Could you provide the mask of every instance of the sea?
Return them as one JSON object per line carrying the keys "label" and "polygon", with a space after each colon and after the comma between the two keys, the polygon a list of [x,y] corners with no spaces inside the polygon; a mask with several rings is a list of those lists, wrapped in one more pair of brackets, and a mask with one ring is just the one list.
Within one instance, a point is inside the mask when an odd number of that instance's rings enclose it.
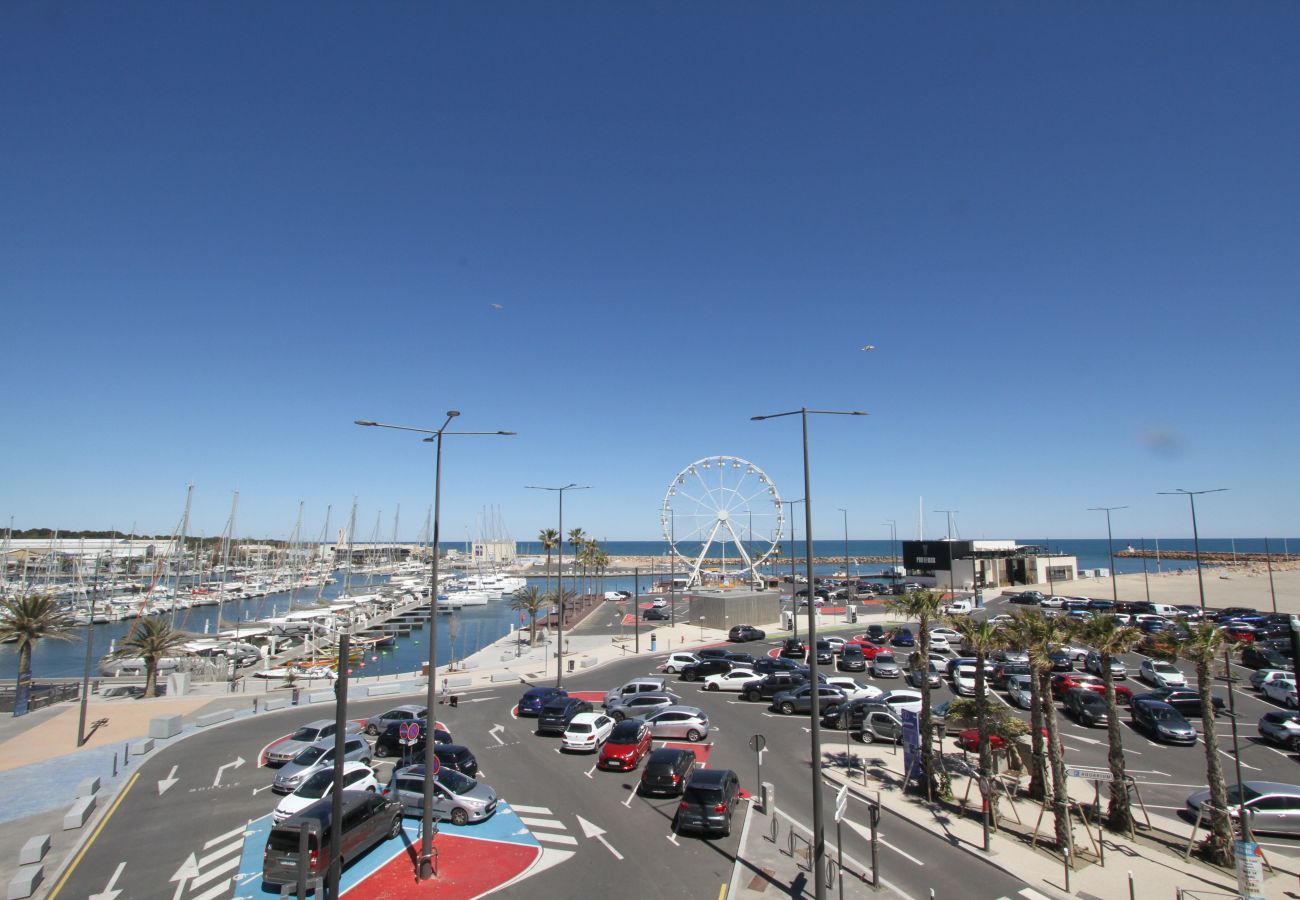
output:
{"label": "sea", "polygon": [[[437,655],[439,664],[467,657],[483,647],[512,634],[525,619],[503,599],[440,616]],[[78,677],[83,673],[87,638],[92,639],[92,658],[98,660],[130,632],[133,620],[73,629],[68,640],[43,639],[33,647],[33,677]],[[666,540],[652,541],[607,541],[600,545],[612,557],[645,557],[651,565],[633,575],[606,575],[599,590],[648,590],[655,581],[666,579],[670,572]],[[419,630],[399,639],[395,646],[373,653],[352,671],[355,676],[383,675],[418,670],[428,658],[428,631]],[[1046,538],[1023,538],[1017,542],[1048,547],[1054,552],[1077,557],[1081,571],[1111,568],[1107,539],[1050,540]],[[284,592],[228,604],[222,614],[228,627],[236,618],[247,623],[289,611],[291,596]],[[901,553],[901,545],[887,540],[848,540],[847,547],[851,573],[869,577],[883,570],[883,564],[852,565],[853,557],[884,557]],[[175,627],[200,635],[217,632],[218,606],[176,611]],[[1200,541],[1202,551],[1264,553],[1264,538],[1206,539]],[[762,571],[777,574],[788,572],[792,545],[798,571],[803,572],[804,542],[782,541],[782,557],[765,563]],[[545,552],[540,542],[518,541],[518,554],[537,558],[536,574],[528,577],[529,584],[545,589]],[[814,557],[843,559],[846,549],[844,540],[813,540]],[[14,643],[0,645],[0,672],[4,678],[16,677],[17,651]],[[1146,559],[1145,566],[1153,573],[1195,568],[1191,560]],[[736,568],[736,547],[726,547],[726,558],[715,544],[708,557],[711,567],[726,563],[728,570]],[[386,577],[353,578],[351,593],[364,593],[386,582]],[[1117,558],[1113,561],[1118,574],[1143,572],[1143,559]],[[1276,555],[1289,554],[1292,542],[1300,553],[1300,540],[1269,538],[1269,550]],[[321,598],[328,601],[341,595],[346,585],[342,573],[336,573],[338,582],[322,589]],[[1192,539],[1160,540],[1159,550],[1192,551]],[[1112,541],[1116,553],[1128,546],[1143,547],[1143,538],[1116,538]],[[299,607],[309,605],[317,595],[312,591],[300,591],[292,598]],[[843,568],[843,562],[815,566],[815,574],[829,574]],[[680,554],[698,555],[699,547],[678,542]],[[446,542],[442,550],[463,552],[463,543]],[[746,550],[761,553],[768,546],[751,543]],[[571,547],[565,546],[565,562],[572,565]],[[1145,539],[1147,550],[1157,550],[1154,539]]]}

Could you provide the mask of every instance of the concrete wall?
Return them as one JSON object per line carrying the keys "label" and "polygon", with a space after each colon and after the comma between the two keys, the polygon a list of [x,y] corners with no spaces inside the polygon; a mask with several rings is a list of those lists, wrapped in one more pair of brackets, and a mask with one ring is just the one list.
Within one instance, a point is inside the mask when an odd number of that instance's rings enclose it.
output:
{"label": "concrete wall", "polygon": [[689,594],[684,597],[689,603],[688,624],[699,626],[703,617],[703,626],[724,630],[736,625],[747,624],[762,626],[779,622],[779,591],[749,592],[734,592]]}

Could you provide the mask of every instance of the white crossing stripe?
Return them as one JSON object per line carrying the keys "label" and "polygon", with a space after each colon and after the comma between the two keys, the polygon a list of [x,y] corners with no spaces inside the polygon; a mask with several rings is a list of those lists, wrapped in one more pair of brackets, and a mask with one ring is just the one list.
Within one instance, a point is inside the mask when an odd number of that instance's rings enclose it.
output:
{"label": "white crossing stripe", "polygon": [[527,813],[547,815],[553,814],[550,809],[545,807],[529,806],[511,803],[509,807],[518,813]]}
{"label": "white crossing stripe", "polygon": [[231,843],[208,854],[198,860],[197,864],[200,870],[224,856],[234,851],[241,851],[244,843],[242,839]]}
{"label": "white crossing stripe", "polygon": [[552,828],[563,829],[565,826],[561,820],[520,816],[520,821],[531,828]]}
{"label": "white crossing stripe", "polygon": [[233,856],[211,870],[200,875],[189,882],[189,886],[191,890],[199,888],[229,871],[238,869],[242,856]]}
{"label": "white crossing stripe", "polygon": [[202,894],[190,899],[192,900],[213,900],[226,892],[231,890],[231,884],[222,882],[218,884]]}
{"label": "white crossing stripe", "polygon": [[238,836],[242,836],[247,826],[240,826],[224,834],[208,841],[204,844],[203,849],[206,850],[210,849],[217,844],[234,838]]}
{"label": "white crossing stripe", "polygon": [[1022,889],[1017,893],[1028,900],[1050,900],[1045,895],[1031,888],[1026,888]]}
{"label": "white crossing stripe", "polygon": [[538,841],[568,845],[577,845],[577,839],[571,835],[565,834],[556,834],[545,832],[533,832],[533,835]]}

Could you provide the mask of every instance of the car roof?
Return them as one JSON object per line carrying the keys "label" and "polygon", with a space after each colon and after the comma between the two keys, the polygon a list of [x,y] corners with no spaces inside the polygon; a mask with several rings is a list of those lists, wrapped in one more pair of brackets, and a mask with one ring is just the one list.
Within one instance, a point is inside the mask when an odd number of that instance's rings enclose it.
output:
{"label": "car roof", "polygon": [[584,712],[577,715],[571,720],[570,724],[577,724],[594,723],[601,718],[607,718],[603,713],[589,712]]}
{"label": "car roof", "polygon": [[[275,829],[316,822],[324,829],[328,828],[331,818],[333,797],[327,797],[317,800],[292,815],[282,823],[273,827]],[[343,790],[339,795],[342,799],[343,811],[345,815],[350,809],[368,802],[373,795],[367,792]]]}
{"label": "car roof", "polygon": [[1245,781],[1247,787],[1260,793],[1283,794],[1294,796],[1300,796],[1300,786],[1285,783],[1262,781]]}
{"label": "car roof", "polygon": [[660,764],[671,761],[688,754],[694,756],[694,751],[685,748],[671,747],[662,747],[652,751],[647,759],[648,763],[653,763]]}
{"label": "car roof", "polygon": [[540,687],[534,687],[525,692],[525,696],[539,696],[545,694],[561,691],[562,689],[551,686],[549,687],[544,686]]}
{"label": "car roof", "polygon": [[696,786],[703,787],[718,787],[722,785],[728,776],[733,774],[730,769],[706,769],[697,769],[691,778],[688,787]]}
{"label": "car roof", "polygon": [[335,725],[335,719],[321,719],[312,721],[298,727],[301,728],[308,728],[321,729],[325,727]]}

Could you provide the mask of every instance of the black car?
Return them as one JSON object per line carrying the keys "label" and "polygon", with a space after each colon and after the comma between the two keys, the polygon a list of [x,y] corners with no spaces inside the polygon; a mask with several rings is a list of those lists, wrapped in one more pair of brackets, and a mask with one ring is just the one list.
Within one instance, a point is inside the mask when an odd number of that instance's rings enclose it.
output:
{"label": "black car", "polygon": [[731,651],[726,646],[714,646],[712,647],[706,647],[695,651],[696,656],[700,657],[701,659],[713,657],[720,658],[726,658]]}
{"label": "black car", "polygon": [[731,628],[728,635],[728,639],[733,642],[746,642],[765,639],[766,633],[762,630],[750,625],[739,625]]}
{"label": "black car", "polygon": [[751,668],[751,670],[758,660],[752,654],[735,652],[731,652],[726,655],[725,659],[740,667]]}
{"label": "black car", "polygon": [[654,751],[647,757],[638,788],[639,792],[647,795],[680,796],[695,769],[697,755],[691,750],[665,747]]}
{"label": "black car", "polygon": [[1248,644],[1243,650],[1241,656],[1241,665],[1253,669],[1270,668],[1294,671],[1294,665],[1293,660],[1274,649]]}
{"label": "black car", "polygon": [[834,652],[831,644],[827,641],[820,639],[816,642],[815,652],[818,665],[831,665],[834,661]]}
{"label": "black car", "polygon": [[[1189,718],[1201,716],[1201,697],[1198,691],[1184,688],[1162,688],[1137,695],[1137,698],[1146,698],[1166,703],[1178,710],[1183,716]],[[1225,702],[1221,697],[1212,696],[1211,701],[1216,717],[1223,713]]]}
{"label": "black car", "polygon": [[643,620],[648,621],[670,621],[670,615],[667,609],[652,607],[643,611],[642,616]]}
{"label": "black car", "polygon": [[1134,698],[1130,708],[1133,725],[1143,729],[1156,741],[1177,744],[1193,745],[1197,740],[1197,732],[1182,714],[1172,706],[1159,700],[1145,697]]}
{"label": "black car", "polygon": [[1086,608],[1093,611],[1103,613],[1111,613],[1115,612],[1115,603],[1110,600],[1092,598],[1088,600],[1086,604]]}
{"label": "black car", "polygon": [[989,675],[989,680],[995,688],[1005,689],[1011,677],[1019,675],[1030,675],[1032,671],[1029,664],[1018,662],[1000,662],[995,664]]}
{"label": "black car", "polygon": [[1073,688],[1066,692],[1064,699],[1064,707],[1080,724],[1095,727],[1106,725],[1108,721],[1108,708],[1104,697],[1099,693],[1083,688]]}
{"label": "black car", "polygon": [[770,700],[778,693],[791,690],[806,683],[807,679],[804,675],[792,672],[770,674],[763,678],[745,683],[741,695],[750,702],[758,702],[762,700]]}
{"label": "black car", "polygon": [[593,707],[590,702],[573,697],[564,697],[550,701],[543,708],[538,718],[537,734],[563,734],[571,720],[578,714],[593,711]]}
{"label": "black car", "polygon": [[853,700],[826,703],[822,709],[821,725],[828,729],[857,731],[861,729],[868,713],[875,711],[891,712],[889,706],[878,698],[869,699],[860,698]]}
{"label": "black car", "polygon": [[838,671],[866,671],[866,659],[862,647],[857,644],[848,643],[844,645],[836,665]]}
{"label": "black car", "polygon": [[687,830],[729,835],[732,827],[732,816],[739,802],[739,779],[734,771],[725,769],[697,769],[690,777],[678,808],[676,822],[676,831]]}
{"label": "black car", "polygon": [[716,657],[701,658],[700,662],[684,666],[679,673],[682,680],[687,681],[694,681],[701,680],[711,675],[729,672],[735,666],[730,660]]}
{"label": "black car", "polygon": [[880,643],[884,638],[886,633],[884,627],[880,624],[876,623],[868,626],[865,633],[870,640],[875,643]]}
{"label": "black car", "polygon": [[[409,746],[402,744],[399,730],[405,722],[392,722],[377,736],[374,747],[374,756],[378,758],[422,755],[424,753],[427,733],[427,722],[423,720],[409,720],[416,722],[420,727],[419,735],[415,742]],[[435,728],[435,745],[451,745],[452,735],[445,730]]]}
{"label": "black car", "polygon": [[780,651],[780,656],[789,659],[806,659],[807,654],[807,650],[803,641],[797,638],[789,638],[784,641]]}
{"label": "black car", "polygon": [[478,765],[473,753],[466,747],[458,744],[440,744],[435,746],[435,754],[439,761],[441,767],[454,770],[471,778],[477,777]]}
{"label": "black car", "polygon": [[1074,670],[1074,658],[1068,652],[1061,650],[1051,652],[1050,657],[1053,666],[1052,671],[1057,672],[1068,672]]}
{"label": "black car", "polygon": [[755,662],[752,667],[756,674],[765,675],[796,670],[801,668],[800,664],[792,660],[779,657],[764,657]]}

